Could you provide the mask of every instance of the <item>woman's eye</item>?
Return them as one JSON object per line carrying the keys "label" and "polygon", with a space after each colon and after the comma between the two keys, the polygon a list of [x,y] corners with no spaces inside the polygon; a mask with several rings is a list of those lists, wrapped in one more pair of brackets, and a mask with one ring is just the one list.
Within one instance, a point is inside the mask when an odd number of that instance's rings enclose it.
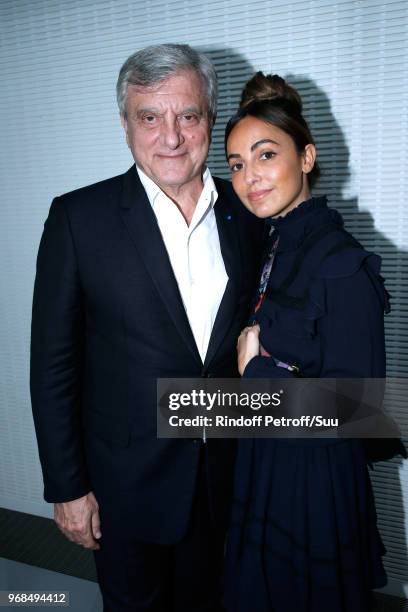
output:
{"label": "woman's eye", "polygon": [[232,173],[238,172],[243,167],[242,163],[238,162],[237,163],[230,165],[230,169]]}
{"label": "woman's eye", "polygon": [[265,152],[261,153],[260,158],[262,160],[268,160],[273,158],[276,154],[275,152],[271,151],[263,151]]}

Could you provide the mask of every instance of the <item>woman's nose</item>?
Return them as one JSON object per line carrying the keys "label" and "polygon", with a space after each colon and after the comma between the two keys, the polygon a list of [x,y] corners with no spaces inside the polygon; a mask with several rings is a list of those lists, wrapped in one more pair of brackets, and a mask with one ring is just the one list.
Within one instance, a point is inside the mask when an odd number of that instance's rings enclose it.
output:
{"label": "woman's nose", "polygon": [[245,168],[245,180],[248,185],[252,185],[253,184],[259,180],[259,174],[256,169],[252,164],[248,164]]}

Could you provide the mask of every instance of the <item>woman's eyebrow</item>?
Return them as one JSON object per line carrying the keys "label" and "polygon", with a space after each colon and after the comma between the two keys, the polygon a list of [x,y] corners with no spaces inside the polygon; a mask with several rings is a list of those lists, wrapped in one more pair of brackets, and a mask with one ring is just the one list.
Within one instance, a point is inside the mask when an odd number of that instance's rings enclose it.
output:
{"label": "woman's eyebrow", "polygon": [[241,156],[237,153],[232,153],[227,156],[227,161],[231,158],[240,158]]}
{"label": "woman's eyebrow", "polygon": [[[263,144],[270,143],[280,146],[278,142],[273,140],[274,139],[261,139],[253,144],[250,148],[250,150],[252,153],[255,149]],[[242,157],[237,153],[232,153],[227,156],[227,161],[231,158],[237,158]]]}
{"label": "woman's eyebrow", "polygon": [[266,143],[270,143],[278,145],[280,144],[278,142],[271,139],[261,139],[253,144],[250,149],[252,153],[252,151],[253,151],[259,146]]}

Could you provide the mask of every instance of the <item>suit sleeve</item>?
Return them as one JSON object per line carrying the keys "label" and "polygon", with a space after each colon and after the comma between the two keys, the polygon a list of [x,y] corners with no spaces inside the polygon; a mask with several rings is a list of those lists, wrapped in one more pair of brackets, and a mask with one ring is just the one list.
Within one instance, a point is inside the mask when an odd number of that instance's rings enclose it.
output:
{"label": "suit sleeve", "polygon": [[75,249],[68,218],[63,201],[57,198],[53,201],[44,229],[38,253],[32,312],[30,385],[33,414],[44,481],[44,499],[49,502],[69,501],[81,497],[90,491],[83,448],[83,439],[81,421],[81,395],[85,325],[84,304],[77,264]]}

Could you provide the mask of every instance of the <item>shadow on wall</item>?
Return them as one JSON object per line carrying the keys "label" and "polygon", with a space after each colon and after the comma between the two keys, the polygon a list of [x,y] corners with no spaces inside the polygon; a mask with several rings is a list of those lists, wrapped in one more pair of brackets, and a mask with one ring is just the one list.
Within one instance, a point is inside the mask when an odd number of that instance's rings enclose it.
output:
{"label": "shadow on wall", "polygon": [[[386,319],[388,366],[388,376],[408,376],[407,359],[401,351],[399,333],[404,324],[404,272],[408,271],[408,253],[399,249],[391,240],[375,227],[372,215],[367,211],[359,210],[357,197],[346,199],[342,195],[350,179],[351,171],[349,160],[349,152],[344,135],[332,112],[328,96],[309,77],[287,74],[282,76],[300,92],[304,105],[304,112],[315,138],[322,175],[316,187],[315,193],[328,195],[332,206],[338,209],[344,217],[346,228],[369,250],[375,250],[383,259],[383,271],[387,286],[392,292],[392,312]],[[229,48],[218,49],[201,48],[215,65],[219,79],[219,101],[217,121],[213,133],[213,140],[208,161],[213,173],[229,179],[229,174],[224,154],[224,129],[229,118],[236,111],[244,84],[255,72],[257,68],[252,66],[244,56]],[[405,511],[399,472],[402,458],[387,462],[386,478],[381,468],[374,469],[371,474],[377,497],[379,525],[385,545],[390,552],[396,539],[386,526],[397,518],[403,532],[405,521]],[[397,573],[402,576],[408,576],[408,534],[405,534],[405,549],[399,552]],[[403,592],[393,590],[394,595],[404,596]],[[388,407],[392,414],[394,407]]]}
{"label": "shadow on wall", "polygon": [[212,135],[212,142],[208,158],[208,164],[215,175],[228,179],[230,179],[230,172],[225,159],[224,146],[224,132],[226,124],[231,116],[235,113],[238,107],[241,93],[245,82],[252,76],[255,70],[251,63],[242,55],[235,50],[228,48],[217,49],[204,47],[197,47],[200,51],[205,53],[209,58],[215,67],[218,75],[218,110],[216,123]]}
{"label": "shadow on wall", "polygon": [[[391,294],[391,313],[385,317],[385,326],[388,333],[387,348],[388,368],[387,372],[389,376],[407,376],[406,368],[400,358],[399,335],[398,330],[402,330],[405,323],[402,305],[404,300],[404,275],[408,270],[408,253],[400,249],[384,234],[375,225],[371,212],[359,210],[358,197],[344,199],[343,194],[351,175],[350,156],[345,137],[331,110],[329,98],[311,79],[287,74],[285,79],[298,90],[304,102],[304,110],[316,142],[322,174],[316,192],[328,194],[332,206],[340,211],[345,219],[345,227],[369,250],[374,249],[382,258],[382,271]],[[384,487],[384,470],[380,467],[370,472],[377,498],[378,523],[384,543],[389,552],[395,545],[395,535],[391,534],[388,525],[393,521],[398,520],[401,536],[400,542],[405,541],[405,548],[397,559],[398,573],[402,576],[408,576],[408,547],[404,503],[399,475],[399,470],[403,460],[398,458],[387,463],[386,482]],[[392,593],[404,597],[402,591]],[[388,406],[389,411],[393,413],[393,406]]]}
{"label": "shadow on wall", "polygon": [[[408,376],[407,357],[401,350],[399,332],[404,326],[404,313],[403,302],[407,299],[404,293],[407,279],[403,276],[408,272],[408,253],[400,249],[375,226],[371,212],[359,210],[358,197],[344,199],[343,193],[350,179],[351,171],[349,161],[350,157],[344,134],[331,111],[331,105],[328,97],[310,78],[288,74],[284,78],[298,90],[302,97],[305,115],[308,121],[315,139],[322,175],[318,182],[316,192],[329,195],[330,204],[341,212],[345,220],[345,227],[369,250],[375,250],[382,258],[382,271],[391,294],[391,313],[384,318],[387,335],[388,376]],[[402,533],[406,522],[406,516],[399,472],[403,459],[397,458],[387,463],[387,473],[382,468],[385,464],[380,464],[370,473],[376,495],[379,528],[385,545],[389,552],[395,547],[395,533],[391,535],[388,524],[398,521]],[[408,533],[405,533],[405,546],[399,549],[397,574],[408,577]],[[386,407],[394,415],[402,430],[403,435],[407,435],[408,425],[401,422],[391,405]],[[401,588],[400,592],[392,591],[394,595],[405,597],[401,581],[400,586],[395,582],[395,588]],[[391,568],[386,555],[385,565]],[[401,404],[398,410],[402,413],[404,408]]]}

